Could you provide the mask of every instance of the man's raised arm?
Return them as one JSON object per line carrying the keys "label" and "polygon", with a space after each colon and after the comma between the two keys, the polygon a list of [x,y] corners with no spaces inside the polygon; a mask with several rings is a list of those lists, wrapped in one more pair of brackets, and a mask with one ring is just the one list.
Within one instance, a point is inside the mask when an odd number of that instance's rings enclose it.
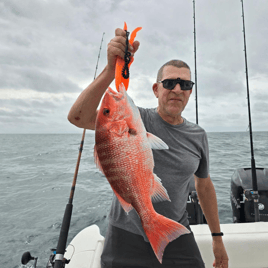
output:
{"label": "man's raised arm", "polygon": [[[126,32],[119,28],[115,30],[115,36],[109,43],[107,47],[107,59],[108,63],[100,75],[81,93],[71,108],[68,116],[68,120],[77,127],[95,130],[95,123],[97,112],[97,108],[99,104],[104,93],[114,79],[115,75],[115,70],[116,60],[117,56],[124,58],[126,43]],[[139,41],[134,41],[133,46],[129,45],[129,49],[132,55],[137,51],[139,46]]]}

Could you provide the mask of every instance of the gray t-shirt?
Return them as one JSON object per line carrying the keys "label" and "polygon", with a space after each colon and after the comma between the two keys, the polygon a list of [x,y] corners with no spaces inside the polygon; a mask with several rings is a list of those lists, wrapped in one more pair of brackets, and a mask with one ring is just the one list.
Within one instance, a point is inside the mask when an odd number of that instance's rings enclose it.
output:
{"label": "gray t-shirt", "polygon": [[[179,125],[172,125],[163,120],[159,115],[156,108],[146,109],[139,107],[140,114],[147,131],[155,135],[164,141],[169,146],[169,150],[153,150],[154,161],[155,163],[154,172],[161,180],[163,185],[166,189],[170,198],[171,202],[165,201],[153,203],[156,212],[176,221],[186,226],[189,224],[187,217],[186,207],[189,191],[189,186],[194,174],[200,178],[207,178],[209,173],[209,158],[207,136],[205,131],[199,126],[190,122],[183,118],[184,122]],[[135,209],[131,210],[128,214],[124,211],[116,197],[114,196],[109,217],[110,223],[117,227],[136,234],[142,235],[147,243],[148,240],[142,227],[140,219]]]}

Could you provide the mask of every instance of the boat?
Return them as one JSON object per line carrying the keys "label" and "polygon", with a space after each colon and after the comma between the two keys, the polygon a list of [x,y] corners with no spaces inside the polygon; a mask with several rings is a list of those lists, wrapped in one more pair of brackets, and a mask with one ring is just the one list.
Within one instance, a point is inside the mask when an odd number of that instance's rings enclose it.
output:
{"label": "boat", "polygon": [[[233,223],[227,224],[221,224],[221,230],[224,234],[223,240],[229,257],[229,268],[261,268],[268,267],[268,257],[266,253],[268,246],[268,168],[256,168],[258,181],[259,198],[260,222],[255,222],[253,200],[250,196],[251,188],[251,168],[240,168],[234,171],[231,180],[231,185],[230,200],[232,205],[233,217]],[[98,225],[91,225],[78,233],[73,239],[68,246],[64,257],[71,261],[64,267],[69,268],[81,267],[82,268],[101,268],[100,259],[104,244],[105,239],[100,233]],[[206,267],[211,267],[214,260],[214,255],[212,249],[212,240],[211,233],[207,224],[198,200],[194,185],[194,179],[190,183],[189,199],[187,203],[188,218],[197,243]]]}
{"label": "boat", "polygon": [[[260,222],[256,223],[221,224],[221,229],[224,234],[224,242],[229,258],[229,268],[261,268],[268,267],[268,258],[267,254],[268,244],[268,222]],[[70,262],[64,266],[67,268],[101,268],[100,260],[105,238],[100,233],[98,225],[92,225],[87,227],[77,234],[70,243],[67,248],[64,257]],[[207,224],[201,224],[190,226],[193,232],[200,250],[203,259],[206,267],[211,267],[214,260],[214,256],[212,250],[212,240],[210,231]]]}

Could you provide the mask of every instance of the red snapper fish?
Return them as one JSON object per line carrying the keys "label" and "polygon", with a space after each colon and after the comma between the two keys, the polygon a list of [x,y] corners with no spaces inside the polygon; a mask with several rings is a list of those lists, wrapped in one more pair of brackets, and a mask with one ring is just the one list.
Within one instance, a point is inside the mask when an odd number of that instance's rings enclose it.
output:
{"label": "red snapper fish", "polygon": [[141,119],[139,111],[132,100],[128,95],[123,84],[119,85],[119,92],[115,92],[109,87],[105,94],[99,111],[96,119],[95,134],[95,147],[94,152],[96,164],[106,177],[124,210],[128,213],[134,208],[140,217],[142,225],[155,254],[161,264],[164,250],[168,243],[174,240],[184,234],[190,233],[187,228],[180,224],[157,213],[152,205],[152,201],[170,201],[166,189],[162,186],[161,181],[153,172],[154,164],[152,149],[168,149],[168,147],[162,140],[150,133],[146,132],[145,128]]}

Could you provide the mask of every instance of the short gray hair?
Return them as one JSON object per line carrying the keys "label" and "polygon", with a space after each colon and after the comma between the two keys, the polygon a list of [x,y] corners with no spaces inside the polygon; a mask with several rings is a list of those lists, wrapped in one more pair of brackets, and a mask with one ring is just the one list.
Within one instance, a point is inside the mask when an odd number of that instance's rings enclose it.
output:
{"label": "short gray hair", "polygon": [[191,72],[190,67],[184,62],[180,60],[178,60],[174,59],[176,60],[171,60],[164,64],[159,70],[157,74],[157,82],[161,81],[162,79],[163,74],[163,70],[165,66],[174,66],[178,68],[186,68],[190,70],[190,74]]}

